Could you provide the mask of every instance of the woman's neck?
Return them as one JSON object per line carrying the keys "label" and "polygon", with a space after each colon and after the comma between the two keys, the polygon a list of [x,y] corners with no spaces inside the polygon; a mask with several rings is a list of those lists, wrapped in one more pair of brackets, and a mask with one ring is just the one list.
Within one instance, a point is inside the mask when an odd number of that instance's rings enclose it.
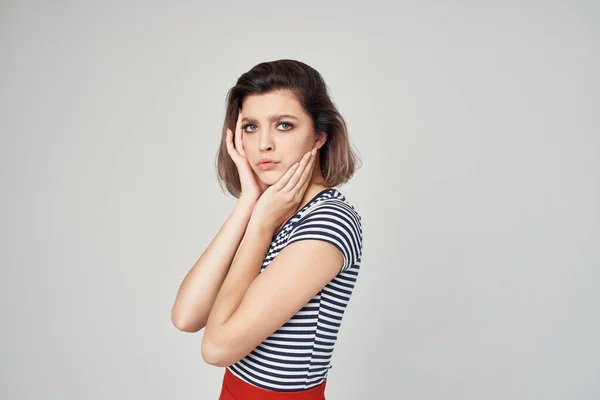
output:
{"label": "woman's neck", "polygon": [[307,188],[304,195],[302,200],[298,206],[296,211],[302,208],[303,207],[313,198],[319,193],[324,190],[332,188],[322,183],[317,183],[311,182]]}

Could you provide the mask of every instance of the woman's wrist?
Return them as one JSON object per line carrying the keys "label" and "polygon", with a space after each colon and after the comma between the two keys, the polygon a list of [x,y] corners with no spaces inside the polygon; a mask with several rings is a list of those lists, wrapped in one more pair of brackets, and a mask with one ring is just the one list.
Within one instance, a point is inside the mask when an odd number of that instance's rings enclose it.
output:
{"label": "woman's wrist", "polygon": [[244,230],[245,230],[252,215],[256,204],[256,202],[251,199],[244,197],[240,197],[233,208],[231,216],[239,220],[244,226]]}
{"label": "woman's wrist", "polygon": [[238,199],[237,204],[241,205],[242,206],[249,207],[253,209],[256,204],[258,200],[259,199],[252,198],[248,196],[241,195]]}
{"label": "woman's wrist", "polygon": [[246,231],[255,234],[264,234],[272,236],[275,231],[275,229],[267,224],[263,221],[257,218],[253,214],[250,219]]}

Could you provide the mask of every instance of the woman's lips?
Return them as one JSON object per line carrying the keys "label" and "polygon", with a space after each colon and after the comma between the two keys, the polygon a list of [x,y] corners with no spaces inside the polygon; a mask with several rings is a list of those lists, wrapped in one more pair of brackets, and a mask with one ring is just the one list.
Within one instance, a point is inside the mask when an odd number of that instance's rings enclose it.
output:
{"label": "woman's lips", "polygon": [[272,162],[264,162],[259,164],[258,163],[258,168],[262,169],[263,170],[269,170],[274,168],[280,163]]}

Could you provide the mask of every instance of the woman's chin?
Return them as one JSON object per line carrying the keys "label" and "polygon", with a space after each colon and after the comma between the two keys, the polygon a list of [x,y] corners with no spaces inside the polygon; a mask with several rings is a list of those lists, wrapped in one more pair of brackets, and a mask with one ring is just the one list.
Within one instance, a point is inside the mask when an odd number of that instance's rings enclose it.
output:
{"label": "woman's chin", "polygon": [[282,175],[281,172],[277,171],[269,170],[271,171],[260,171],[257,175],[258,179],[265,185],[270,186],[278,182]]}

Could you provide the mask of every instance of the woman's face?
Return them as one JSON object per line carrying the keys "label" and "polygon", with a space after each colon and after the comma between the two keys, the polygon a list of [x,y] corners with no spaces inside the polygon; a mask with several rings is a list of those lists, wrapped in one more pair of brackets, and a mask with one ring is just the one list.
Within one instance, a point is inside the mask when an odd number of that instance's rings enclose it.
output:
{"label": "woman's face", "polygon": [[[263,187],[272,185],[278,181],[283,174],[307,152],[312,149],[316,144],[319,149],[323,144],[325,139],[324,133],[317,143],[312,118],[302,107],[292,92],[288,90],[279,90],[263,94],[246,96],[242,104],[242,141],[246,157],[250,165]],[[274,161],[269,163],[260,163],[267,159]]]}

